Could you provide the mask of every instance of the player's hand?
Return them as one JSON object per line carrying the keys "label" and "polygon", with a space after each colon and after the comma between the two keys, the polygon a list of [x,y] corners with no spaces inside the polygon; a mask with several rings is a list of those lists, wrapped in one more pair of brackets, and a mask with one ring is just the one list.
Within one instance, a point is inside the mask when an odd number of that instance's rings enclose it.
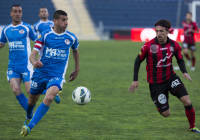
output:
{"label": "player's hand", "polygon": [[75,80],[78,75],[78,72],[80,72],[76,70],[70,74],[69,81],[70,82],[74,80]]}
{"label": "player's hand", "polygon": [[136,88],[138,88],[139,83],[137,82],[139,81],[133,81],[129,89],[130,92],[134,92]]}
{"label": "player's hand", "polygon": [[183,76],[188,80],[192,81],[192,79],[188,73],[183,73]]}
{"label": "player's hand", "polygon": [[38,60],[39,61],[35,61],[33,64],[33,65],[35,68],[39,68],[43,66],[43,63],[42,62]]}

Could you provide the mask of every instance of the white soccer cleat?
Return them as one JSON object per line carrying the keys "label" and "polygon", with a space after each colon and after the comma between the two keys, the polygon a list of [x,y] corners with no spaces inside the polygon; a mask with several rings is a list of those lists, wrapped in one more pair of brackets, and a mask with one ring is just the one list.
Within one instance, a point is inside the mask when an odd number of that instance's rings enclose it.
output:
{"label": "white soccer cleat", "polygon": [[191,66],[191,62],[189,61],[187,61],[187,66],[191,67],[189,66]]}
{"label": "white soccer cleat", "polygon": [[179,66],[174,66],[174,68],[173,66],[174,70],[180,70]]}
{"label": "white soccer cleat", "polygon": [[191,71],[195,71],[195,67],[191,67]]}

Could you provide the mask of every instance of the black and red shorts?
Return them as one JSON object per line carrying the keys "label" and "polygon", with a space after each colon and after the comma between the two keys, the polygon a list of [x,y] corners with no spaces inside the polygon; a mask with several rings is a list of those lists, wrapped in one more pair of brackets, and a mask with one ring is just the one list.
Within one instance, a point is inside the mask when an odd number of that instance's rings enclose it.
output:
{"label": "black and red shorts", "polygon": [[189,43],[183,42],[182,48],[184,49],[188,49],[192,51],[196,51],[196,48],[195,43]]}
{"label": "black and red shorts", "polygon": [[169,90],[170,92],[170,93],[180,99],[182,97],[188,95],[187,91],[184,85],[181,80],[177,75],[173,75],[169,80],[163,83],[159,84],[149,84],[150,91],[151,95],[151,97],[159,112],[161,113],[169,109],[169,105],[168,101],[169,95]]}

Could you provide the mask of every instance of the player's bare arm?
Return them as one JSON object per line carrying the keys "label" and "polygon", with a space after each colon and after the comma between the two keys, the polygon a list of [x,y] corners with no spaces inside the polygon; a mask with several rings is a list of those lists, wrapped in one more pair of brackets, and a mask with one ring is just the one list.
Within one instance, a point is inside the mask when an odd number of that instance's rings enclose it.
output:
{"label": "player's bare arm", "polygon": [[71,81],[75,80],[78,75],[80,67],[79,64],[79,54],[78,49],[74,50],[73,51],[73,56],[75,63],[75,69],[70,75],[69,81]]}
{"label": "player's bare arm", "polygon": [[29,57],[30,61],[35,68],[39,68],[43,66],[43,65],[41,61],[37,59],[38,51],[34,50],[31,52],[30,59]]}

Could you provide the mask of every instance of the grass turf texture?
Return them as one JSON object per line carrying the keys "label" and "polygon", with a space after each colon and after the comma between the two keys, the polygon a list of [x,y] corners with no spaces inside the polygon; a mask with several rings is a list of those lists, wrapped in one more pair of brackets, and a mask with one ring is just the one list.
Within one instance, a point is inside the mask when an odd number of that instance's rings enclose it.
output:
{"label": "grass turf texture", "polygon": [[[150,98],[148,85],[146,82],[145,60],[141,66],[139,76],[139,87],[136,93],[129,93],[128,88],[132,80],[133,63],[142,43],[135,43],[128,41],[80,41],[80,70],[79,77],[73,82],[65,84],[63,88],[63,96],[59,105],[53,103],[50,108],[49,112],[47,114],[32,131],[26,140],[42,140],[46,139],[51,140],[175,140],[200,140],[200,135],[192,133],[187,131],[188,125],[185,115],[183,106],[176,98],[171,95],[170,100],[171,116],[168,118],[164,118],[160,116]],[[17,102],[12,92],[6,79],[6,72],[8,60],[8,48],[6,47],[0,50],[0,61],[1,59],[0,69],[0,140],[21,140],[23,139],[19,134],[25,118],[25,113]],[[196,110],[196,117],[197,127],[200,127],[200,110],[200,91],[199,87],[200,79],[200,67],[199,63],[200,57],[197,55],[197,64],[196,71],[190,74],[193,79],[192,83],[184,79],[179,70],[177,73],[181,78],[191,96],[191,99]],[[78,86],[85,86],[89,88],[92,94],[92,100],[89,104],[80,106],[74,103],[71,98],[71,92]],[[70,73],[74,67],[71,55],[68,71],[66,77],[68,79]],[[37,106],[40,104],[44,96],[41,96]],[[196,55],[200,53],[199,48],[196,53]]]}

